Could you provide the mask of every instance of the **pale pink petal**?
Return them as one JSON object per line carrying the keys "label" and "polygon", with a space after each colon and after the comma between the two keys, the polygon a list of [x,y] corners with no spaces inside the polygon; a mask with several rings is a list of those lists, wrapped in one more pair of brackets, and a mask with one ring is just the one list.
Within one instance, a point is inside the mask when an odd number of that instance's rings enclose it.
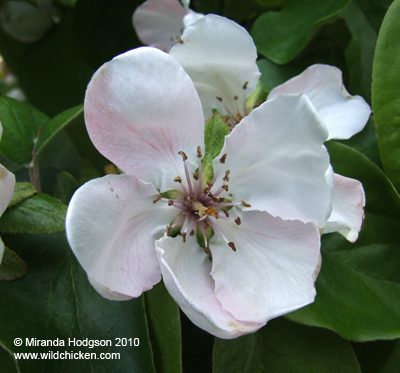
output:
{"label": "pale pink petal", "polygon": [[153,285],[160,281],[161,274],[156,255],[154,245],[155,240],[162,236],[171,221],[177,213],[163,201],[153,204],[153,200],[158,191],[150,184],[144,182],[132,175],[109,175],[102,178],[92,180],[81,187],[74,195],[67,210],[66,225],[67,238],[74,253],[96,289],[102,294],[115,292],[120,297],[137,297],[144,291],[151,289]]}
{"label": "pale pink petal", "polygon": [[0,216],[3,214],[10,202],[13,196],[16,181],[14,174],[9,171],[4,167],[0,164]]}
{"label": "pale pink petal", "polygon": [[196,148],[203,145],[204,133],[204,120],[199,98],[191,80],[178,63],[170,56],[154,48],[143,47],[123,54],[106,63],[96,72],[88,86],[85,99],[85,120],[90,137],[97,149],[126,173],[136,175],[143,180],[149,182],[162,191],[176,188],[175,177],[184,175],[184,168],[182,158],[177,152],[184,151],[189,157],[189,162],[197,167]]}
{"label": "pale pink petal", "polygon": [[347,139],[362,130],[367,122],[371,112],[371,108],[361,96],[352,96],[348,93],[343,84],[341,70],[335,67],[327,65],[317,64],[311,66],[301,74],[293,78],[281,85],[273,89],[267,99],[271,99],[281,94],[288,94],[303,93],[307,95],[328,128],[329,132],[329,139]]}
{"label": "pale pink petal", "polygon": [[238,320],[229,312],[223,309],[221,304],[215,296],[214,291],[214,282],[210,274],[211,270],[211,263],[209,258],[199,246],[194,238],[189,237],[188,241],[184,244],[179,237],[173,238],[163,238],[156,242],[156,248],[165,285],[171,295],[179,305],[184,313],[199,327],[220,338],[231,339],[257,330],[265,324],[261,323],[242,322]]}
{"label": "pale pink petal", "polygon": [[234,222],[221,222],[218,226],[229,241],[234,242],[236,249],[235,253],[216,233],[209,244],[213,259],[213,269],[211,274],[215,281],[215,293],[224,308],[231,312],[238,319],[250,322],[259,322],[264,323],[271,319],[295,310],[313,302],[316,294],[314,286],[315,272],[319,265],[320,245],[320,236],[318,228],[314,224],[291,220],[284,220],[272,216],[265,212],[238,212],[241,219],[241,225],[237,226]]}
{"label": "pale pink petal", "polygon": [[147,0],[134,11],[133,18],[133,25],[139,39],[146,45],[152,46],[162,50],[168,53],[177,42],[181,36],[184,29],[183,19],[187,12],[183,7],[178,0]]}
{"label": "pale pink petal", "polygon": [[[199,93],[206,119],[211,116],[213,107],[217,109],[223,114],[228,114],[228,109],[235,117],[238,112],[242,117],[245,113],[246,96],[256,89],[260,74],[256,63],[257,53],[253,40],[246,30],[234,22],[216,15],[207,15],[186,29],[181,37],[183,44],[179,43],[169,52],[183,67],[192,79]],[[244,85],[248,85],[246,89],[242,89]],[[216,97],[220,97],[221,103]]]}
{"label": "pale pink petal", "polygon": [[2,240],[1,239],[0,237],[0,264],[1,264],[4,252],[4,244]]}
{"label": "pale pink petal", "polygon": [[278,216],[284,219],[297,219],[306,222],[312,221],[322,224],[327,220],[331,212],[331,200],[333,184],[327,181],[325,174],[330,165],[328,152],[323,145],[327,137],[326,127],[319,119],[315,110],[305,95],[280,95],[274,99],[266,102],[253,111],[238,124],[226,138],[226,142],[221,154],[228,153],[225,165],[221,167],[217,158],[214,162],[215,169],[230,170],[229,192],[233,195],[232,199],[239,202],[243,199],[252,205],[251,210],[266,211],[274,216]]}
{"label": "pale pink petal", "polygon": [[365,203],[365,194],[361,183],[357,180],[334,174],[334,190],[332,204],[332,213],[328,220],[320,231],[323,233],[339,232],[351,242],[355,242],[356,241],[363,222]]}

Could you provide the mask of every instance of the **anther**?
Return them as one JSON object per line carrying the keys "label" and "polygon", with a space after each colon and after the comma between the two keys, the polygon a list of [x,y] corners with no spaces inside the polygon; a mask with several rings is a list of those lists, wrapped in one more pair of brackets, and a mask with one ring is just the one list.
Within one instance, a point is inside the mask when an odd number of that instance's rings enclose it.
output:
{"label": "anther", "polygon": [[225,175],[223,179],[223,180],[228,182],[229,180],[230,169],[229,171],[228,169],[225,173]]}
{"label": "anther", "polygon": [[247,201],[242,200],[241,205],[244,207],[250,208],[251,206],[252,205],[246,202]]}
{"label": "anther", "polygon": [[202,158],[201,147],[202,146],[198,146],[197,149],[197,158]]}
{"label": "anther", "polygon": [[206,183],[209,188],[211,189],[213,186],[213,184],[209,181],[206,182]]}
{"label": "anther", "polygon": [[186,241],[186,233],[182,233],[181,231],[182,241],[184,244]]}
{"label": "anther", "polygon": [[219,159],[221,160],[219,160],[221,164],[224,164],[227,157],[227,153],[226,153]]}
{"label": "anther", "polygon": [[193,194],[191,194],[188,196],[191,201],[196,201],[197,199],[197,197]]}
{"label": "anther", "polygon": [[238,217],[234,220],[237,225],[241,225],[241,221],[240,217]]}
{"label": "anther", "polygon": [[219,198],[219,199],[218,203],[222,203],[226,200],[224,199],[226,198],[223,197]]}
{"label": "anther", "polygon": [[209,248],[207,246],[206,248],[205,246],[204,251],[207,255],[211,254],[211,252]]}
{"label": "anther", "polygon": [[234,100],[238,100],[238,96],[236,95],[232,98],[234,98]]}
{"label": "anther", "polygon": [[223,211],[226,217],[229,217],[229,214],[227,210],[225,209],[221,210]]}
{"label": "anther", "polygon": [[204,221],[204,229],[210,228],[209,227],[209,225],[207,221]]}
{"label": "anther", "polygon": [[199,173],[193,173],[193,177],[197,182],[199,179]]}
{"label": "anther", "polygon": [[228,246],[231,247],[232,251],[236,252],[236,248],[234,242],[228,242]]}
{"label": "anther", "polygon": [[179,154],[183,157],[183,161],[186,161],[188,158],[186,154],[182,151],[179,151],[178,154]]}
{"label": "anther", "polygon": [[185,217],[188,215],[188,212],[184,211],[180,214]]}
{"label": "anther", "polygon": [[243,88],[242,86],[243,90],[246,90],[249,82],[247,81],[246,81],[243,86]]}
{"label": "anther", "polygon": [[192,229],[189,234],[192,238],[195,234],[195,229]]}
{"label": "anther", "polygon": [[213,202],[218,203],[220,203],[219,198],[213,197],[212,198]]}
{"label": "anther", "polygon": [[158,195],[154,198],[153,203],[154,204],[162,199],[161,195]]}
{"label": "anther", "polygon": [[178,177],[174,178],[175,179],[172,181],[177,182],[181,183],[182,181],[181,177],[180,176],[176,176]]}
{"label": "anther", "polygon": [[191,200],[189,200],[185,202],[185,204],[187,207],[191,207],[193,205],[193,201]]}
{"label": "anther", "polygon": [[174,202],[172,199],[168,201],[168,206],[173,206]]}
{"label": "anther", "polygon": [[180,38],[179,37],[178,43],[182,44],[185,42]]}
{"label": "anther", "polygon": [[229,192],[229,187],[226,183],[225,185],[222,185],[221,188],[227,192],[228,190]]}
{"label": "anther", "polygon": [[171,227],[169,226],[167,226],[166,229],[167,236],[170,236],[171,232]]}
{"label": "anther", "polygon": [[207,187],[203,190],[203,194],[207,195],[210,191],[210,189],[211,188]]}
{"label": "anther", "polygon": [[218,97],[216,97],[218,101],[222,102],[223,101],[222,97],[216,96]]}

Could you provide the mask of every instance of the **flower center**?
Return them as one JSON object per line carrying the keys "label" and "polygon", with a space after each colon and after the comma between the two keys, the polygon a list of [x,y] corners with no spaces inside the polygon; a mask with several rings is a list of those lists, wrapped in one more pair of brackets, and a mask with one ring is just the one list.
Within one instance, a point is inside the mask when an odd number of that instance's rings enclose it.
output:
{"label": "flower center", "polygon": [[[235,222],[238,227],[241,223],[241,219],[238,216],[236,219],[230,218],[228,210],[234,206],[252,207],[246,201],[234,202],[226,197],[220,197],[221,194],[227,193],[229,189],[228,184],[229,180],[230,170],[227,170],[218,185],[218,179],[222,169],[217,170],[212,181],[206,181],[203,176],[201,160],[202,157],[200,145],[197,149],[198,167],[198,171],[190,175],[186,161],[188,158],[183,151],[178,152],[183,158],[185,173],[185,177],[178,176],[173,180],[180,184],[181,191],[175,194],[182,196],[174,199],[163,198],[161,195],[157,195],[153,203],[163,200],[170,206],[182,211],[167,228],[167,235],[172,235],[177,228],[185,243],[188,231],[190,236],[199,235],[204,242],[204,250],[207,254],[211,253],[209,242],[213,230],[218,233],[232,250],[237,251],[234,242],[228,240],[221,230],[220,226],[222,221],[230,221]],[[220,164],[223,165],[228,154],[224,154],[220,159]],[[230,193],[227,197],[233,197]],[[186,183],[182,180],[186,178]]]}

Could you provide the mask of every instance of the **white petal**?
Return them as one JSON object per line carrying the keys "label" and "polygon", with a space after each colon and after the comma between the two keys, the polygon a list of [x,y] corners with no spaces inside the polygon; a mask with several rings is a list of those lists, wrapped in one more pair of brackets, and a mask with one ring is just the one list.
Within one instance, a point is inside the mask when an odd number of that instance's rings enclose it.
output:
{"label": "white petal", "polygon": [[189,9],[188,14],[185,15],[183,19],[183,21],[185,28],[191,25],[197,21],[205,16],[204,14],[195,12]]}
{"label": "white petal", "polygon": [[348,93],[343,84],[341,70],[335,67],[327,65],[317,64],[311,66],[301,74],[293,78],[281,85],[273,89],[270,93],[268,99],[271,99],[280,94],[286,94],[305,93],[315,107],[318,113],[328,128],[329,132],[329,139],[347,139],[362,130],[367,122],[371,112],[371,108],[361,96],[352,96]]}
{"label": "white petal", "polygon": [[[109,175],[102,178],[92,180],[81,187],[74,195],[69,206],[66,219],[66,226],[67,238],[74,253],[94,286],[102,295],[109,294],[108,298],[124,297],[137,297],[144,291],[151,289],[153,285],[160,281],[160,271],[154,247],[155,240],[161,237],[167,226],[177,213],[162,201],[156,204],[152,202],[158,191],[150,184],[144,182],[132,175]],[[121,293],[112,297],[112,292]]]}
{"label": "white petal", "polygon": [[4,167],[0,164],[0,216],[3,214],[10,202],[13,196],[16,181],[14,174],[9,171]]}
{"label": "white petal", "polygon": [[211,268],[211,263],[208,257],[198,245],[194,238],[190,238],[184,245],[178,236],[174,239],[170,238],[163,238],[156,242],[156,247],[164,282],[166,287],[171,295],[179,305],[184,313],[190,318],[192,322],[201,328],[218,337],[227,339],[234,338],[255,331],[261,327],[264,323],[251,323],[241,322],[234,317],[231,313],[223,309],[220,303],[214,294],[214,282],[210,274]]}
{"label": "white petal", "polygon": [[315,270],[319,264],[320,246],[320,232],[314,224],[291,220],[286,221],[272,216],[265,212],[240,212],[241,226],[231,222],[222,221],[218,226],[229,240],[235,244],[236,253],[216,234],[211,240],[210,247],[213,258],[213,269],[211,274],[215,281],[215,293],[225,309],[229,310],[236,318],[250,322],[259,322],[264,323],[271,319],[290,312],[313,302],[316,293],[314,288]]}
{"label": "white petal", "polygon": [[88,86],[85,99],[85,115],[86,125],[90,136],[97,149],[126,173],[136,175],[144,181],[151,182],[162,191],[177,188],[173,180],[177,175],[184,176],[183,158],[177,152],[184,151],[189,157],[189,161],[197,168],[196,148],[203,145],[204,133],[204,120],[199,98],[191,80],[181,67],[171,56],[153,48],[143,47],[120,55],[104,65],[96,72]]}
{"label": "white petal", "polygon": [[[274,99],[266,102],[253,111],[238,124],[228,136],[221,154],[227,153],[226,168],[230,170],[229,190],[233,195],[232,199],[239,202],[243,199],[252,205],[251,210],[260,210],[285,219],[297,219],[306,222],[313,221],[323,225],[331,213],[331,200],[333,184],[328,184],[325,174],[329,166],[329,155],[323,144],[327,137],[326,127],[322,123],[308,99],[303,95],[280,95]],[[220,168],[218,158],[214,162],[215,169]]]}
{"label": "white petal", "polygon": [[177,42],[181,36],[184,28],[183,19],[186,14],[186,10],[182,6],[178,0],[147,0],[134,11],[133,18],[133,24],[138,37],[144,44],[158,48],[168,53],[170,50]]}
{"label": "white petal", "polygon": [[107,286],[105,286],[100,284],[92,278],[88,276],[88,279],[90,283],[97,292],[103,297],[110,300],[115,300],[120,301],[129,300],[133,297],[110,290]]}
{"label": "white petal", "polygon": [[[256,63],[257,53],[253,40],[246,30],[234,22],[222,17],[214,15],[207,15],[186,29],[182,36],[183,44],[177,44],[170,53],[183,67],[192,79],[198,91],[203,106],[204,114],[207,120],[211,115],[213,107],[219,109],[221,114],[227,114],[226,107],[235,115],[239,112],[243,117],[246,103],[244,98],[256,88],[260,73]],[[246,91],[242,86],[248,82]],[[217,97],[222,98],[223,102],[218,101]],[[238,96],[238,100],[234,100],[234,96]]]}
{"label": "white petal", "polygon": [[338,232],[348,239],[351,243],[356,241],[363,222],[365,202],[365,194],[361,183],[357,180],[341,176],[335,173],[334,178],[335,183],[332,204],[332,213],[321,232],[324,233]]}

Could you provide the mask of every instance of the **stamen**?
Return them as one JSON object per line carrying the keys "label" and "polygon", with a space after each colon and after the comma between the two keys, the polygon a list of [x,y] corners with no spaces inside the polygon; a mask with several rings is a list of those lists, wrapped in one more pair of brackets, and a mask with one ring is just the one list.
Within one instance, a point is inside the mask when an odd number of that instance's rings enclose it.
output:
{"label": "stamen", "polygon": [[169,226],[167,226],[166,229],[167,236],[170,236],[171,232],[171,229],[173,229]]}
{"label": "stamen", "polygon": [[213,184],[211,182],[207,181],[206,183],[209,188],[211,189],[213,186]]}
{"label": "stamen", "polygon": [[176,179],[175,177],[173,181],[176,182],[181,183],[182,181],[181,177],[179,176],[176,177]]}
{"label": "stamen", "polygon": [[185,204],[187,207],[191,207],[193,205],[193,201],[191,200],[189,200],[185,202]]}
{"label": "stamen", "polygon": [[189,199],[192,201],[196,201],[197,199],[197,198],[193,193],[189,195],[188,198]]}
{"label": "stamen", "polygon": [[200,222],[200,228],[202,232],[205,244],[205,248],[209,248],[208,247],[207,239],[205,231],[206,227],[205,228],[205,224],[204,220],[201,224]]}
{"label": "stamen", "polygon": [[227,153],[226,153],[220,158],[219,162],[222,164],[224,164],[226,160],[227,156]]}
{"label": "stamen", "polygon": [[222,185],[221,188],[227,192],[229,191],[229,186],[226,184]]}
{"label": "stamen", "polygon": [[243,90],[246,90],[249,82],[250,81],[246,81],[243,86],[243,88],[242,86]]}
{"label": "stamen", "polygon": [[190,231],[189,235],[192,237],[195,235],[195,229],[194,228]]}
{"label": "stamen", "polygon": [[181,231],[182,241],[184,243],[186,243],[186,233],[182,233]]}
{"label": "stamen", "polygon": [[186,161],[188,158],[186,154],[182,151],[179,151],[178,154],[179,154],[183,157],[183,161]]}
{"label": "stamen", "polygon": [[225,173],[225,177],[224,175],[223,180],[229,182],[230,179],[229,178],[230,170],[227,170]]}
{"label": "stamen", "polygon": [[207,221],[219,235],[223,238],[225,242],[229,245],[229,242],[225,236],[217,226],[211,219],[207,219]]}
{"label": "stamen", "polygon": [[198,158],[198,162],[199,176],[198,184],[196,189],[196,193],[199,194],[201,193],[202,181],[202,167],[201,160],[202,159]]}
{"label": "stamen", "polygon": [[241,221],[240,217],[238,217],[234,220],[235,222],[238,226],[241,225]]}
{"label": "stamen", "polygon": [[168,206],[173,206],[174,202],[171,198],[168,202]]}
{"label": "stamen", "polygon": [[202,158],[201,147],[202,146],[198,146],[197,149],[197,158]]}
{"label": "stamen", "polygon": [[206,247],[205,246],[204,251],[207,255],[211,254],[211,252],[209,248],[210,247]]}
{"label": "stamen", "polygon": [[246,202],[247,201],[242,200],[241,205],[244,207],[250,208],[251,206],[252,205]]}
{"label": "stamen", "polygon": [[177,226],[178,225],[187,217],[188,213],[189,212],[183,211],[180,218],[170,227],[171,229]]}
{"label": "stamen", "polygon": [[193,173],[193,175],[192,173],[193,177],[197,182],[199,179],[199,173]]}
{"label": "stamen", "polygon": [[222,97],[216,96],[218,97],[216,97],[218,101],[222,102],[223,101]]}
{"label": "stamen", "polygon": [[179,37],[178,43],[182,44],[185,42],[180,38]]}
{"label": "stamen", "polygon": [[230,216],[227,210],[226,209],[222,209],[222,210],[227,218],[228,217]]}
{"label": "stamen", "polygon": [[154,204],[162,199],[161,195],[158,194],[155,198],[154,197],[153,204]]}
{"label": "stamen", "polygon": [[232,251],[236,252],[236,248],[234,242],[228,242],[228,246],[230,246],[232,250]]}
{"label": "stamen", "polygon": [[238,100],[238,96],[236,95],[232,98],[234,98],[234,100]]}

